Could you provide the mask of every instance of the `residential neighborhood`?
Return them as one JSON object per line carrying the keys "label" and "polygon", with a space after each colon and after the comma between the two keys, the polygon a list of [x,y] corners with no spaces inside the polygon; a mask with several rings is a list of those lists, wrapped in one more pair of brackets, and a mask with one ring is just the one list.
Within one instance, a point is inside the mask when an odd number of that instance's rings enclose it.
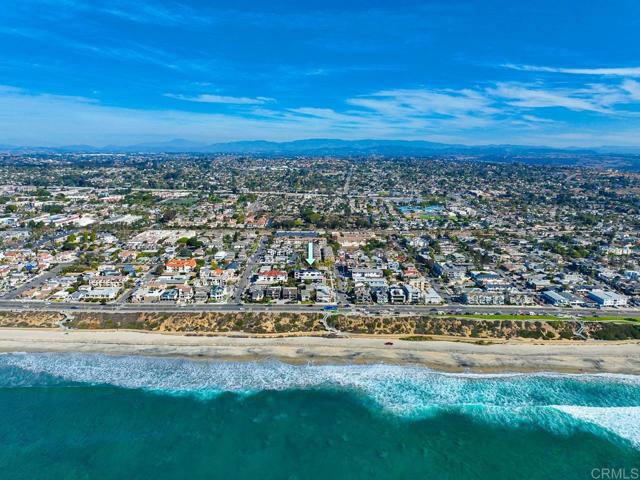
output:
{"label": "residential neighborhood", "polygon": [[[191,304],[332,305],[501,306],[579,308],[630,308],[640,306],[639,175],[631,172],[574,167],[524,167],[516,163],[501,166],[455,158],[432,158],[426,170],[422,160],[311,158],[258,160],[254,158],[127,155],[115,170],[112,155],[86,157],[71,154],[54,158],[4,155],[0,160],[0,246],[0,292],[7,299],[68,303],[187,305]],[[44,175],[38,165],[57,163],[55,172]]]}

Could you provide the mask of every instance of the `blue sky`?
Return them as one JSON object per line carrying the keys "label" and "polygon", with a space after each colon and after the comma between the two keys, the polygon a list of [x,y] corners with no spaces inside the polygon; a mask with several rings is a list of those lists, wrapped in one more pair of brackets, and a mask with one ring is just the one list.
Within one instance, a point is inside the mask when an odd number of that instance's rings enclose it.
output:
{"label": "blue sky", "polygon": [[121,145],[178,138],[206,142],[260,139],[343,138],[417,139],[471,144],[504,143],[564,146],[640,145],[640,1],[628,0],[602,2],[550,1],[332,1],[235,1],[231,2],[123,0],[4,0],[0,20],[0,144],[26,145],[109,144]]}

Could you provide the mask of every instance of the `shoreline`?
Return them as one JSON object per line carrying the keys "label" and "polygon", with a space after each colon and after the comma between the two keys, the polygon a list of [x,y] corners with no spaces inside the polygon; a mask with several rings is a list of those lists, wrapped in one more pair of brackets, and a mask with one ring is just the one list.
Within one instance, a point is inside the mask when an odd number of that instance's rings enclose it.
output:
{"label": "shoreline", "polygon": [[422,341],[406,341],[390,335],[353,335],[348,338],[329,338],[315,335],[273,336],[252,336],[237,332],[230,334],[193,335],[123,330],[74,330],[19,328],[0,328],[0,352],[15,352],[96,353],[118,355],[166,356],[227,361],[256,361],[274,359],[292,364],[316,363],[321,364],[416,364],[444,372],[503,373],[517,372],[602,373],[640,374],[640,341],[603,342],[548,342],[515,340],[505,341],[491,341],[484,344],[472,343],[451,337]]}

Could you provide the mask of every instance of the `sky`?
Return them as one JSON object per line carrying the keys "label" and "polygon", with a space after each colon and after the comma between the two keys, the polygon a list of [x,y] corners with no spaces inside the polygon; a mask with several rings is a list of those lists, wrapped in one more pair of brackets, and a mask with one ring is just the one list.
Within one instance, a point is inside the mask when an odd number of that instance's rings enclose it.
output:
{"label": "sky", "polygon": [[257,139],[279,141],[312,138],[424,140],[468,144],[519,144],[561,146],[640,145],[640,3],[636,0],[582,1],[403,1],[307,0],[303,1],[89,0],[2,0],[0,19],[0,144],[39,146],[78,145],[124,145],[180,139],[208,143]]}

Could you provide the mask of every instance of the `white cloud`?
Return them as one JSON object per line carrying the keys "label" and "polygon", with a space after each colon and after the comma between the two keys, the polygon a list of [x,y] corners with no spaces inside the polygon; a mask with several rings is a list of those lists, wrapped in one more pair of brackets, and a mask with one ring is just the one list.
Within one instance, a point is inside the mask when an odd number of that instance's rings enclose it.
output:
{"label": "white cloud", "polygon": [[494,101],[482,91],[469,89],[455,90],[450,89],[440,90],[422,88],[420,89],[400,89],[379,91],[372,94],[347,99],[348,104],[358,108],[349,112],[357,112],[358,115],[379,117],[391,124],[405,124],[406,128],[420,129],[431,132],[446,130],[451,131],[484,127],[498,123],[497,116],[501,111],[493,105]]}
{"label": "white cloud", "polygon": [[178,137],[198,141],[210,142],[253,139],[286,140],[315,137],[363,138],[368,137],[386,138],[417,137],[423,134],[420,125],[404,122],[396,124],[381,117],[339,113],[329,109],[270,110],[262,107],[229,114],[191,112],[175,110],[146,110],[106,106],[91,99],[44,94],[32,94],[14,87],[0,87],[0,144],[29,145],[56,145],[77,144],[106,145],[110,144],[123,145],[145,141],[164,140]]}
{"label": "white cloud", "polygon": [[369,109],[391,116],[416,115],[420,116],[439,115],[454,116],[471,113],[484,114],[496,113],[491,106],[491,100],[480,92],[467,89],[463,90],[445,90],[439,91],[427,89],[399,89],[379,91],[370,95],[348,99],[347,102],[352,105]]}
{"label": "white cloud", "polygon": [[503,67],[515,70],[534,72],[561,73],[567,74],[586,75],[617,76],[627,76],[640,77],[640,67],[597,68],[570,68],[528,65],[508,64],[504,64]]}
{"label": "white cloud", "polygon": [[126,61],[147,63],[173,70],[188,67],[198,67],[197,62],[184,61],[169,53],[160,49],[133,42],[120,45],[100,45],[77,40],[49,31],[25,27],[4,27],[0,25],[0,33],[40,41],[47,44],[53,44],[74,50],[91,56],[98,55],[121,61]]}
{"label": "white cloud", "polygon": [[623,82],[622,87],[629,95],[632,99],[640,101],[640,82],[628,79]]}
{"label": "white cloud", "polygon": [[557,121],[550,119],[544,118],[540,118],[542,117],[527,114],[523,114],[525,115],[522,115],[522,120],[529,122],[535,123],[552,124],[558,123]]}
{"label": "white cloud", "polygon": [[525,84],[513,82],[500,82],[494,87],[486,90],[492,97],[503,100],[509,105],[522,108],[562,108],[575,111],[606,113],[613,114],[617,113],[611,108],[616,105],[632,103],[636,101],[622,85],[591,84],[578,88],[555,88],[537,84]]}
{"label": "white cloud", "polygon": [[192,96],[168,93],[164,96],[171,98],[185,101],[203,103],[225,104],[248,105],[258,105],[276,101],[275,99],[267,97],[257,97],[253,98],[247,97],[241,97],[225,96],[210,94],[203,94]]}
{"label": "white cloud", "polygon": [[[262,139],[279,141],[313,137],[354,139],[363,138],[416,139],[462,143],[531,143],[564,146],[571,144],[586,146],[606,143],[624,145],[638,144],[640,129],[637,113],[629,108],[633,102],[640,102],[640,83],[630,80],[620,85],[611,86],[596,84],[577,89],[555,89],[539,84],[500,83],[494,88],[463,90],[400,89],[382,91],[345,100],[348,107],[343,109],[312,106],[293,108],[275,108],[275,104],[255,102],[235,103],[239,108],[221,113],[202,113],[176,109],[150,110],[106,106],[91,98],[30,93],[15,87],[0,87],[0,144],[31,145],[63,145],[67,144],[120,145],[177,138],[206,142],[254,139]],[[558,121],[555,117],[545,118],[532,114],[535,108],[557,106],[576,112],[570,120]],[[602,128],[592,123],[579,121],[594,113],[609,124]],[[625,116],[619,115],[615,108],[619,103],[625,105]],[[234,102],[245,97],[230,97]]]}
{"label": "white cloud", "polygon": [[186,25],[190,27],[209,24],[209,18],[201,12],[182,3],[172,2],[157,2],[145,0],[103,0],[99,2],[92,0],[21,0],[21,7],[27,11],[37,9],[38,13],[47,18],[57,19],[62,18],[68,18],[89,13],[95,13],[113,17],[130,22],[165,26]]}
{"label": "white cloud", "polygon": [[[149,3],[139,0],[133,2],[129,1],[123,2],[119,1],[111,2],[112,5],[101,8],[96,8],[99,12],[110,15],[129,21],[139,23],[146,23],[162,25],[174,25],[181,24],[193,26],[205,23],[209,23],[207,17],[184,5],[178,4],[168,4],[164,6],[154,3]],[[87,5],[87,9],[93,7]]]}
{"label": "white cloud", "polygon": [[287,139],[286,135],[300,134],[302,129],[313,131],[312,127],[303,123],[300,127],[289,122],[268,121],[233,115],[196,113],[173,110],[152,111],[106,106],[86,98],[39,94],[30,94],[17,88],[0,88],[0,143],[36,145],[42,144],[55,145],[86,143],[98,145],[112,144],[124,144],[141,141],[179,137],[210,141],[237,140],[246,138],[249,132],[257,137]]}

